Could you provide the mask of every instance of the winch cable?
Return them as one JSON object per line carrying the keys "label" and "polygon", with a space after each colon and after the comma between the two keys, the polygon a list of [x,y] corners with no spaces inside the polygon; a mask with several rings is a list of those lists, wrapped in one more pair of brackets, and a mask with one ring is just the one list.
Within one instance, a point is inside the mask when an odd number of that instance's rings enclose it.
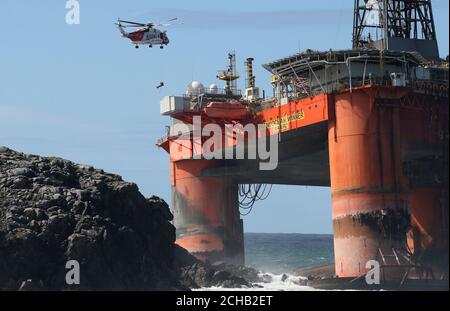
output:
{"label": "winch cable", "polygon": [[[272,189],[272,185],[262,184],[240,184],[239,187],[239,203],[240,213],[242,216],[246,216],[250,214],[253,208],[254,204],[258,201],[262,201],[267,199]],[[241,212],[241,210],[245,210],[245,212]]]}

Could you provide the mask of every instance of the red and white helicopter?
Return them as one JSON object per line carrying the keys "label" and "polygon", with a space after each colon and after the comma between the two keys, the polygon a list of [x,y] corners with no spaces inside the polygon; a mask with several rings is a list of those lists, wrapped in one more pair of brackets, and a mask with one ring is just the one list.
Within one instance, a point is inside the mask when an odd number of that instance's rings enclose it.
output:
{"label": "red and white helicopter", "polygon": [[[151,48],[154,45],[159,45],[161,49],[170,42],[166,32],[153,27],[169,26],[173,24],[169,23],[178,19],[174,18],[169,20],[165,23],[155,23],[151,22],[147,23],[141,23],[129,21],[126,21],[118,19],[116,25],[123,37],[130,39],[137,49],[140,45],[147,45]],[[140,29],[127,33],[124,29],[130,27],[140,27]]]}

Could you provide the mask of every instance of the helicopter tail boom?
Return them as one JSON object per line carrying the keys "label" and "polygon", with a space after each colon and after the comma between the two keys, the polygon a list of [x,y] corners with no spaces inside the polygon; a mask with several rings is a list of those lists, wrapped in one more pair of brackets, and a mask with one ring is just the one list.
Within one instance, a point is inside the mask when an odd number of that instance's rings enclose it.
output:
{"label": "helicopter tail boom", "polygon": [[123,26],[119,23],[116,24],[118,29],[122,36],[123,37],[128,37],[129,34],[124,30]]}

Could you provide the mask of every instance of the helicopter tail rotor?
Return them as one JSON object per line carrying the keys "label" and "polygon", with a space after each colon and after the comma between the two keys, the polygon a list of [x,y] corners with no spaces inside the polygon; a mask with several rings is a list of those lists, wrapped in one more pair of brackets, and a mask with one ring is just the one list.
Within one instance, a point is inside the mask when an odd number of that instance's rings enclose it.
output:
{"label": "helicopter tail rotor", "polygon": [[119,31],[123,37],[128,37],[128,33],[124,30],[124,25],[121,23],[120,18],[115,24],[117,27]]}

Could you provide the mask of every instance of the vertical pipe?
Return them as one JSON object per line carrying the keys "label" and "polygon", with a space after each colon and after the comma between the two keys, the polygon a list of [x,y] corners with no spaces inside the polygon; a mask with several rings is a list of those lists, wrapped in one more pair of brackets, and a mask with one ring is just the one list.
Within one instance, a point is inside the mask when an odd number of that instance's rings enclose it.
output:
{"label": "vertical pipe", "polygon": [[384,0],[383,3],[383,12],[384,18],[383,22],[384,30],[384,42],[382,50],[389,50],[389,27],[388,14],[388,10],[389,0]]}
{"label": "vertical pipe", "polygon": [[352,38],[353,45],[353,49],[359,48],[357,43],[359,40],[358,36],[359,20],[358,18],[359,14],[359,0],[354,0],[354,7],[353,26],[353,40]]}
{"label": "vertical pipe", "polygon": [[253,75],[253,63],[254,59],[252,58],[247,58],[246,63],[245,61],[246,71],[246,88],[254,88],[255,86],[255,78]]}

